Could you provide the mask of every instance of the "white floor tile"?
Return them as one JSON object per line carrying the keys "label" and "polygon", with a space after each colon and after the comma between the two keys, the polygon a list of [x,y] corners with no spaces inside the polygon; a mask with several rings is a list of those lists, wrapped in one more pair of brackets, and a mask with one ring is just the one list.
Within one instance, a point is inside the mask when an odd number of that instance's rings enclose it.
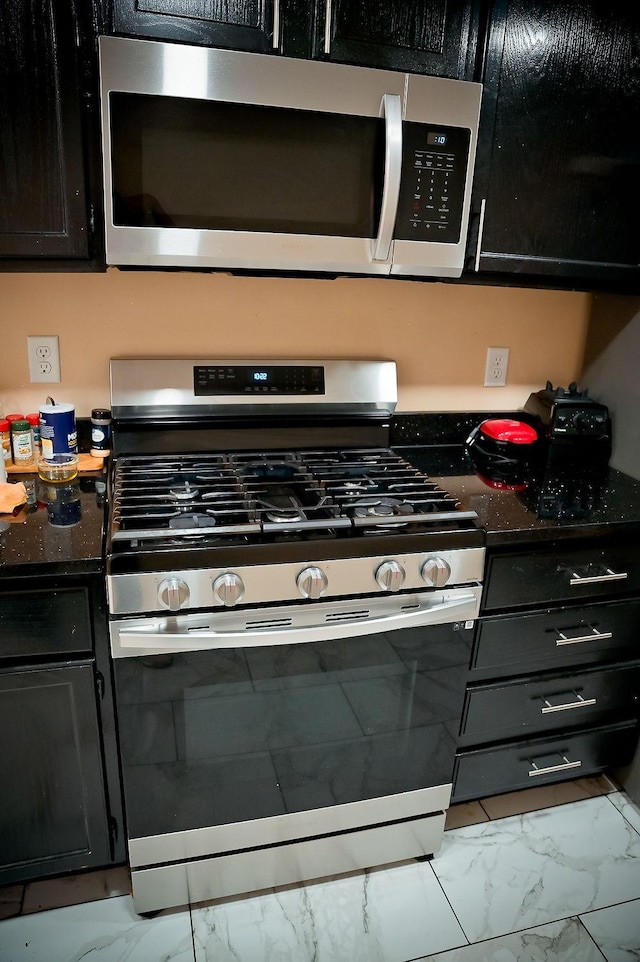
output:
{"label": "white floor tile", "polygon": [[[523,931],[518,933],[507,935],[428,957],[428,962],[604,962],[604,958],[588,934],[577,919],[567,919]],[[425,958],[415,962],[426,962]]]}
{"label": "white floor tile", "polygon": [[623,792],[615,792],[608,795],[609,799],[635,829],[640,833],[640,808]]}
{"label": "white floor tile", "polygon": [[640,899],[594,911],[580,917],[582,922],[603,953],[608,962],[629,962],[640,959]]}
{"label": "white floor tile", "polygon": [[204,904],[192,909],[196,962],[328,962],[402,962],[467,942],[427,862],[401,864],[389,868],[276,891],[230,902]]}
{"label": "white floor tile", "polygon": [[132,899],[128,897],[117,897],[19,917],[0,922],[0,962],[100,962],[194,962],[193,944],[188,910],[162,913],[152,919],[142,919],[134,912]]}
{"label": "white floor tile", "polygon": [[550,922],[623,901],[640,897],[640,837],[605,796],[581,801],[545,810],[454,830],[446,834],[440,853],[431,863],[469,941],[474,942]]}

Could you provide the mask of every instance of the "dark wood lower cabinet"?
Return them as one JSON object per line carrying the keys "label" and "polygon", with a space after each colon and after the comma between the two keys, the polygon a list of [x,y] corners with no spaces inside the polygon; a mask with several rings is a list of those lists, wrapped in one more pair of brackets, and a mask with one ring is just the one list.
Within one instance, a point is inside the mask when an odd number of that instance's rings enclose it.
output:
{"label": "dark wood lower cabinet", "polygon": [[635,720],[624,724],[568,733],[542,739],[531,739],[459,753],[456,759],[452,800],[455,803],[515,790],[528,788],[601,772],[610,767],[621,767],[631,762],[638,737],[638,727]]}
{"label": "dark wood lower cabinet", "polygon": [[0,885],[122,863],[125,859],[123,820],[108,646],[104,584],[101,575],[64,576],[55,577],[0,579]]}
{"label": "dark wood lower cabinet", "polygon": [[457,802],[619,768],[631,762],[640,730],[640,597],[640,555],[635,541],[611,536],[528,548],[494,550],[488,557],[487,578],[474,642],[458,744],[452,799]]}
{"label": "dark wood lower cabinet", "polygon": [[41,666],[33,670],[4,671],[0,673],[0,782],[3,787],[0,797],[0,880],[3,884],[38,876],[42,870],[61,872],[80,869],[92,864],[107,864],[111,859],[109,830],[97,712],[94,665],[90,661],[62,666]]}

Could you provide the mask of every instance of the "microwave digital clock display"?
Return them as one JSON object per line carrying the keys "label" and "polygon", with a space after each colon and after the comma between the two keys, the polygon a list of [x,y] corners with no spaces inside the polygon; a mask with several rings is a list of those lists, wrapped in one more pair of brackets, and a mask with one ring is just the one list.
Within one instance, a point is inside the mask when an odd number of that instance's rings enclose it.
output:
{"label": "microwave digital clock display", "polygon": [[194,367],[194,392],[196,396],[238,396],[255,394],[286,395],[323,395],[325,390],[324,367],[316,365],[274,365],[217,365],[199,365]]}

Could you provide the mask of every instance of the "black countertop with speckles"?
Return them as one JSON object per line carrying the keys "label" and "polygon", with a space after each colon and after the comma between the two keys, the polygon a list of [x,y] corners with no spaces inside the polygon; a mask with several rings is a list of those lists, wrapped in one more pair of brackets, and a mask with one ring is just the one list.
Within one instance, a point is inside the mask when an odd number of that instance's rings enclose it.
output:
{"label": "black countertop with speckles", "polygon": [[517,544],[535,545],[545,541],[590,538],[616,534],[640,537],[640,482],[613,469],[606,469],[600,477],[585,464],[584,473],[569,480],[557,477],[535,479],[523,490],[494,488],[481,476],[463,446],[395,446],[395,450],[459,500],[463,508],[476,510],[478,516],[477,524],[485,530],[487,547]]}
{"label": "black countertop with speckles", "polygon": [[49,575],[76,575],[100,573],[103,569],[104,497],[104,477],[91,474],[77,478],[69,483],[54,485],[41,482],[36,475],[25,475],[14,479],[35,487],[35,503],[24,506],[14,515],[0,515],[0,576],[4,578]]}
{"label": "black countertop with speckles", "polygon": [[[523,491],[491,487],[479,474],[463,443],[471,429],[489,414],[411,414],[394,416],[391,426],[391,445],[395,450],[459,500],[463,508],[475,510],[488,547],[531,545],[548,542],[616,535],[640,538],[640,482],[611,468],[597,474],[587,462],[582,470],[573,469],[573,478],[534,479]],[[103,569],[104,510],[104,476],[85,475],[64,486],[47,485],[28,475],[36,483],[36,501],[13,516],[0,515],[0,577],[100,573]]]}

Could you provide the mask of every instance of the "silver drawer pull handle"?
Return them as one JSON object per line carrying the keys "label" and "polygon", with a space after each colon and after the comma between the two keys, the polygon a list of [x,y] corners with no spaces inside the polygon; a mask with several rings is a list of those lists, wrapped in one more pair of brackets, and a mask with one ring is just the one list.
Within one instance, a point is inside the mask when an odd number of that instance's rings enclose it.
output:
{"label": "silver drawer pull handle", "polygon": [[569,582],[570,585],[583,585],[594,584],[604,582],[624,580],[628,578],[628,572],[615,573],[608,567],[605,574],[601,575],[581,577],[574,571]]}
{"label": "silver drawer pull handle", "polygon": [[536,764],[531,759],[528,764],[532,765],[532,769],[528,773],[529,777],[548,774],[581,767],[582,763],[581,761],[570,762],[564,755],[560,755],[563,759],[563,764],[556,765],[543,768],[538,768]]}
{"label": "silver drawer pull handle", "polygon": [[280,0],[273,0],[273,25],[272,48],[276,50],[279,48],[280,38],[281,17],[280,8]]}
{"label": "silver drawer pull handle", "polygon": [[329,55],[331,51],[332,31],[332,0],[326,0],[325,17],[324,46],[324,51],[325,55]]}
{"label": "silver drawer pull handle", "polygon": [[546,698],[542,697],[545,706],[541,708],[541,713],[544,714],[557,712],[574,709],[582,707],[592,706],[596,704],[596,698],[584,699],[581,695],[574,691],[577,700],[575,702],[565,703],[558,705],[552,705]]}
{"label": "silver drawer pull handle", "polygon": [[597,640],[604,640],[613,638],[613,633],[610,631],[601,632],[593,626],[588,626],[593,634],[573,637],[569,637],[557,628],[558,637],[556,640],[556,646],[570,645]]}

